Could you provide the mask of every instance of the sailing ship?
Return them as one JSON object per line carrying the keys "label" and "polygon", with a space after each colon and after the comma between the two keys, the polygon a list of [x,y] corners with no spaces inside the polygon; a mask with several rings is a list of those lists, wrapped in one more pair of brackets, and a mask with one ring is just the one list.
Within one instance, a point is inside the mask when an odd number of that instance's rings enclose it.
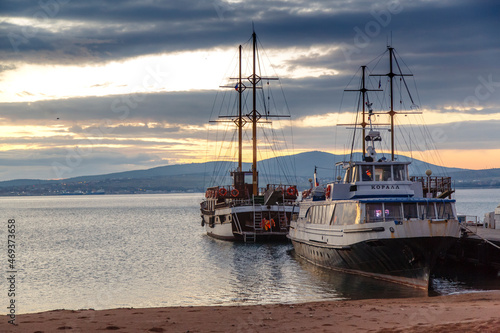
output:
{"label": "sailing ship", "polygon": [[[361,130],[363,143],[361,160],[355,162],[352,150],[350,160],[337,163],[337,167],[342,175],[336,181],[304,191],[298,216],[291,223],[289,235],[297,255],[317,265],[336,270],[363,275],[423,289],[429,288],[430,272],[437,259],[459,238],[460,230],[455,208],[455,200],[451,199],[453,189],[450,177],[434,177],[429,169],[423,177],[410,177],[408,173],[410,162],[396,160],[394,144],[394,117],[403,111],[394,111],[394,78],[399,76],[407,87],[404,77],[410,75],[402,73],[393,48],[388,45],[389,61],[389,72],[383,75],[388,77],[390,93],[390,111],[374,112],[367,92],[383,90],[379,89],[368,89],[366,83],[366,66],[362,66],[360,88],[350,91],[358,91],[363,107],[358,108],[359,121],[353,131]],[[376,147],[382,140],[381,130],[374,124],[374,117],[380,114],[389,114],[390,124],[391,148],[391,158],[378,157]]]}
{"label": "sailing ship", "polygon": [[[242,74],[242,45],[239,46],[239,54],[238,77],[232,78],[237,83],[225,86],[238,93],[237,114],[219,116],[219,121],[230,122],[236,126],[238,137],[237,168],[229,172],[232,179],[232,185],[220,185],[208,187],[205,194],[205,198],[201,203],[202,226],[204,226],[208,235],[212,237],[225,240],[249,242],[262,241],[286,241],[292,214],[297,211],[296,202],[298,192],[296,185],[279,183],[280,184],[267,184],[265,188],[259,188],[259,176],[257,168],[257,154],[258,150],[257,127],[261,122],[269,124],[271,118],[286,117],[285,115],[271,114],[268,109],[258,112],[257,107],[257,92],[263,91],[262,82],[279,79],[274,77],[262,77],[257,74],[257,38],[255,30],[252,35],[252,73],[245,80]],[[243,170],[243,129],[246,124],[250,124],[252,131],[252,160],[251,169],[247,171]],[[252,110],[247,114],[243,114],[244,93],[251,89]],[[251,86],[247,89],[248,82]]]}

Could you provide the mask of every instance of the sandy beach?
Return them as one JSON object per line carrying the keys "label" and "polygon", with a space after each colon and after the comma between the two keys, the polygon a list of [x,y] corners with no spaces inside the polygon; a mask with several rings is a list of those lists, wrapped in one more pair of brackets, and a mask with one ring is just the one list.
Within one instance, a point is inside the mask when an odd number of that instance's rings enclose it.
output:
{"label": "sandy beach", "polygon": [[91,309],[81,310],[60,310],[20,315],[16,317],[17,326],[8,323],[9,319],[6,315],[0,324],[0,332],[100,332],[104,331],[123,332],[305,332],[498,332],[500,328],[500,291],[495,291],[446,296],[400,299],[384,299],[312,302],[311,303],[237,306],[168,307],[164,308],[126,308],[95,311]]}

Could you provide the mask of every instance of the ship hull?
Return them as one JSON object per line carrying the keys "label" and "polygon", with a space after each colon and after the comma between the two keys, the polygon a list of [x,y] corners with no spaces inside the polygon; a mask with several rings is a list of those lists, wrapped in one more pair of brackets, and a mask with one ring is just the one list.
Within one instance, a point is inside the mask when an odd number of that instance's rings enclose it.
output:
{"label": "ship hull", "polygon": [[[249,242],[274,242],[287,241],[287,236],[292,215],[294,210],[294,206],[286,205],[288,206],[274,205],[270,206],[264,205],[253,205],[249,206],[226,207],[209,211],[202,210],[202,222],[208,236],[223,240]],[[295,211],[299,210],[295,206]]]}
{"label": "ship hull", "polygon": [[381,239],[365,241],[340,248],[336,248],[327,245],[308,241],[292,240],[296,254],[306,260],[319,266],[335,270],[366,276],[427,290],[429,283],[430,271],[437,259],[456,241],[456,237],[418,237],[403,239]]}

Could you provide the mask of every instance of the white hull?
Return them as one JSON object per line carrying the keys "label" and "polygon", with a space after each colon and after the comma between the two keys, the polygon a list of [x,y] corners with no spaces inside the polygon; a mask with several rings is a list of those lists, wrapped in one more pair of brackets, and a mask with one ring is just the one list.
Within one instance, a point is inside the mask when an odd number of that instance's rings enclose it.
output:
{"label": "white hull", "polygon": [[[356,211],[352,220],[339,220],[332,224],[328,208],[341,203],[332,201],[328,204],[311,201],[301,203],[301,211],[299,219],[291,222],[289,237],[293,244],[297,255],[317,265],[336,270],[363,275],[411,286],[424,289],[428,288],[430,272],[438,257],[443,254],[452,244],[458,240],[460,233],[459,223],[455,218],[427,219],[420,219],[416,218],[365,223],[363,217],[366,213],[366,207],[363,202],[352,200],[346,204],[356,204]],[[321,206],[318,210],[321,214],[312,213],[313,217],[306,217],[306,210],[314,211],[316,205]],[[413,201],[422,205],[434,204],[438,200],[428,201],[422,199]],[[386,199],[393,205],[397,201]],[[450,205],[454,202],[450,200],[446,203]]]}

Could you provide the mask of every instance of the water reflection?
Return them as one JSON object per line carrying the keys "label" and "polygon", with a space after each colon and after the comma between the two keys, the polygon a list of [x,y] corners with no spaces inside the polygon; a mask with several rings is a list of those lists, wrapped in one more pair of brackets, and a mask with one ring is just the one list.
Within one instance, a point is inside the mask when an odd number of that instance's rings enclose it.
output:
{"label": "water reflection", "polygon": [[450,261],[443,262],[434,269],[432,282],[429,294],[432,296],[475,291],[494,290],[500,290],[500,272],[495,269],[482,266],[478,266],[468,263],[458,263]]}
{"label": "water reflection", "polygon": [[286,303],[325,300],[421,297],[444,295],[477,290],[500,289],[500,279],[496,273],[449,264],[440,263],[433,274],[429,291],[422,290],[376,279],[332,270],[317,266],[295,255],[292,244],[244,244],[216,240],[203,235],[204,262],[207,273],[207,281],[203,303],[214,304],[245,304]]}
{"label": "water reflection", "polygon": [[301,269],[309,273],[310,277],[312,283],[322,288],[324,293],[335,293],[337,299],[361,299],[384,298],[397,298],[422,297],[427,295],[426,291],[421,290],[376,279],[332,270],[317,266],[299,257],[292,251],[291,254],[300,265]]}

